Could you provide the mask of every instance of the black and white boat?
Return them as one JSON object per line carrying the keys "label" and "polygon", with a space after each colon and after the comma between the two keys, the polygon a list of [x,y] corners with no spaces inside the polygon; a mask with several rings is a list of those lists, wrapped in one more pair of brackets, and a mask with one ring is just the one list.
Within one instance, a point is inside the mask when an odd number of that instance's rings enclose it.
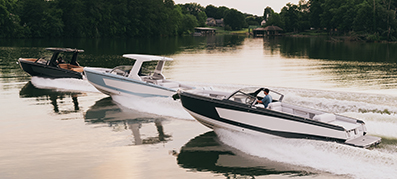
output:
{"label": "black and white boat", "polygon": [[211,129],[222,128],[254,134],[263,134],[269,136],[275,136],[289,138],[303,138],[330,141],[334,141],[358,147],[368,148],[381,142],[381,138],[367,135],[367,130],[363,121],[349,117],[319,110],[282,102],[284,95],[270,89],[270,95],[273,96],[273,101],[265,109],[263,104],[257,104],[257,99],[261,100],[264,95],[261,91],[265,88],[258,88],[250,87],[241,89],[231,93],[218,91],[204,90],[178,91],[184,109],[198,121]]}
{"label": "black and white boat", "polygon": [[[29,75],[34,76],[49,78],[72,78],[83,79],[83,74],[82,76],[83,68],[77,62],[78,53],[84,52],[84,50],[73,49],[67,48],[45,48],[53,53],[50,60],[47,60],[42,57],[38,58],[18,58],[18,62],[23,70],[29,74]],[[65,55],[69,53],[73,54],[68,63],[68,59],[63,59],[60,55],[62,53],[64,58],[67,56]]]}

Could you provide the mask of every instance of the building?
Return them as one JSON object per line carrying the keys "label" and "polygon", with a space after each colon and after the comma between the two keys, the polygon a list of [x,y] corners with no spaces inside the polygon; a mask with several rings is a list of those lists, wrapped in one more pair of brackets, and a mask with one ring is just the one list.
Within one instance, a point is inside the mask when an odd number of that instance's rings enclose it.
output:
{"label": "building", "polygon": [[218,27],[224,27],[223,17],[222,19],[207,18],[206,23],[207,26]]}
{"label": "building", "polygon": [[254,37],[261,36],[277,36],[282,35],[281,32],[282,31],[284,30],[277,26],[275,26],[271,25],[273,26],[268,26],[264,28],[262,27],[257,28],[252,30],[253,31],[253,35]]}
{"label": "building", "polygon": [[195,30],[194,34],[192,35],[197,36],[210,35],[214,35],[216,34],[216,30],[218,29],[212,28],[200,27],[196,27]]}

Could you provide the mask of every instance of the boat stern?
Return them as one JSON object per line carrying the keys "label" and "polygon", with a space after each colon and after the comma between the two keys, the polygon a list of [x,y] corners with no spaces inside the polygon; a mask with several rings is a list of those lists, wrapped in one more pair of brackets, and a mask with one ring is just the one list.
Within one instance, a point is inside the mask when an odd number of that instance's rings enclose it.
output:
{"label": "boat stern", "polygon": [[348,139],[345,143],[349,145],[356,146],[354,147],[368,148],[372,146],[376,146],[377,145],[381,142],[381,138],[379,137],[367,135],[366,135],[359,137],[349,140]]}

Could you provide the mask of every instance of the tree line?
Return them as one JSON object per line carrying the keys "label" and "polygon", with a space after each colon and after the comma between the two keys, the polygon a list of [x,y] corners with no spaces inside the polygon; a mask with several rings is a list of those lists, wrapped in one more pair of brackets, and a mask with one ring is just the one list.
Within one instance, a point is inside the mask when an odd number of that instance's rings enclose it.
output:
{"label": "tree line", "polygon": [[[126,37],[149,36],[173,36],[187,33],[200,24],[196,17],[188,13],[183,13],[182,6],[174,4],[173,0],[0,0],[0,37],[32,37],[36,38],[49,37]],[[205,20],[206,16],[201,18]]]}
{"label": "tree line", "polygon": [[204,7],[197,3],[175,4],[173,0],[0,0],[0,38],[25,38],[64,37],[86,37],[90,38],[101,37],[134,37],[157,36],[174,36],[188,34],[194,31],[194,27],[205,26],[207,17],[224,20],[225,30],[238,30],[252,26],[259,26],[264,19],[266,23],[265,26],[274,25],[281,27],[286,32],[302,32],[312,29],[320,31],[326,31],[331,34],[344,35],[359,37],[363,36],[368,39],[397,41],[397,22],[396,17],[397,1],[383,0],[302,0],[297,4],[287,3],[278,14],[270,7],[265,7],[263,16],[257,16],[243,13],[235,9],[230,9],[224,6],[218,7],[211,5]]}
{"label": "tree line", "polygon": [[287,32],[300,32],[311,29],[326,31],[331,34],[342,35],[353,37],[361,38],[372,41],[377,40],[382,40],[397,41],[397,21],[396,17],[397,5],[397,1],[387,0],[310,0],[306,1],[302,0],[297,5],[289,3],[283,7],[280,13],[276,13],[269,7],[265,8],[263,17],[267,21],[266,25],[276,25],[281,27]]}

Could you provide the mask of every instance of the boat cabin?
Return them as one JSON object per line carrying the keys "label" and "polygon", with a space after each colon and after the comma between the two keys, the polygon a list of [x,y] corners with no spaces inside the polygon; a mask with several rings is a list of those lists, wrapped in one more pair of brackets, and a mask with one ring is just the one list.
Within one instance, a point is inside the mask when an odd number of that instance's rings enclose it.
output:
{"label": "boat cabin", "polygon": [[[146,55],[134,54],[126,54],[122,57],[129,58],[135,60],[135,62],[133,66],[122,66],[116,67],[116,68],[112,70],[119,69],[118,72],[123,71],[122,73],[125,73],[121,76],[125,76],[134,79],[142,81],[159,80],[164,80],[165,78],[162,72],[163,69],[166,61],[171,61],[174,59],[165,57],[157,56]],[[149,69],[146,67],[150,66],[154,66],[152,64],[153,62],[158,64],[156,64],[154,69]]]}
{"label": "boat cabin", "polygon": [[[77,61],[78,52],[79,53],[84,52],[84,50],[75,49],[67,48],[47,48],[45,49],[53,52],[53,54],[48,62],[47,60],[47,64],[48,66],[57,67],[64,69],[70,70],[78,72],[83,72],[83,67],[80,67],[80,66]],[[71,56],[70,62],[66,59],[62,59],[66,57],[64,56],[60,56],[61,53],[73,53],[72,58]]]}

